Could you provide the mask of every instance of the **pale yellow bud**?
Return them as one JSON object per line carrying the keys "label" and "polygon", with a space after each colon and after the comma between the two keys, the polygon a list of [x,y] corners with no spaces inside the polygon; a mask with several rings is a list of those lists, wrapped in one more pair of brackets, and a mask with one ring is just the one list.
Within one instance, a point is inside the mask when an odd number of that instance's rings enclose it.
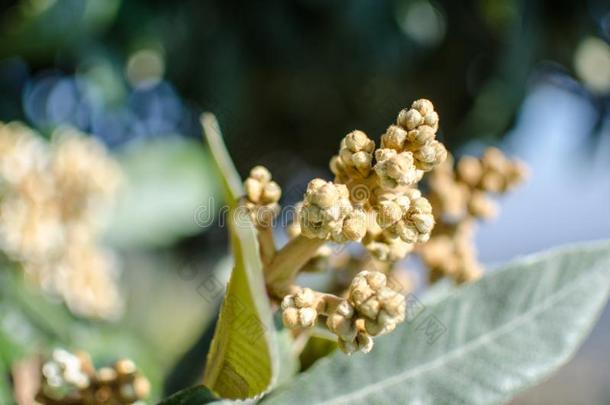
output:
{"label": "pale yellow bud", "polygon": [[397,124],[403,128],[407,130],[411,130],[416,128],[424,123],[424,119],[419,111],[412,109],[403,109],[399,114],[397,120]]}
{"label": "pale yellow bud", "polygon": [[263,166],[258,165],[251,169],[250,173],[250,177],[257,180],[261,183],[266,183],[270,181],[271,179],[271,174],[268,169],[267,169]]}
{"label": "pale yellow bud", "polygon": [[396,125],[391,125],[381,137],[381,148],[387,148],[392,149],[398,151],[403,151],[404,147],[405,140],[407,139],[407,132],[402,128]]}
{"label": "pale yellow bud", "polygon": [[272,181],[265,185],[261,198],[261,202],[265,204],[277,203],[281,197],[281,189],[277,183]]}
{"label": "pale yellow bud", "polygon": [[420,146],[432,141],[435,137],[435,129],[427,125],[422,125],[417,128],[412,130],[408,132],[407,137],[408,142],[416,146]]}

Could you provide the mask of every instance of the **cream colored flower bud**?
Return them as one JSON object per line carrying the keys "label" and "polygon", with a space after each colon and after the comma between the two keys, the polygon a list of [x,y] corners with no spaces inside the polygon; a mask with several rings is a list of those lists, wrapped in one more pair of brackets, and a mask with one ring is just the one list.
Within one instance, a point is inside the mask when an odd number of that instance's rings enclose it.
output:
{"label": "cream colored flower bud", "polygon": [[271,174],[268,169],[263,166],[258,165],[251,169],[249,177],[254,179],[264,184],[270,181],[271,179]]}
{"label": "cream colored flower bud", "polygon": [[421,179],[421,175],[416,168],[412,152],[404,152],[398,153],[392,149],[378,149],[375,154],[377,162],[374,168],[379,178],[380,186],[391,189],[401,186],[409,186],[414,184]]}
{"label": "cream colored flower bud", "polygon": [[260,198],[261,203],[266,204],[276,203],[280,200],[281,196],[281,189],[277,183],[273,181],[269,181],[264,187],[262,191],[262,194]]}
{"label": "cream colored flower bud", "polygon": [[316,302],[316,295],[310,288],[301,288],[296,293],[285,296],[281,303],[283,321],[285,326],[292,329],[297,328],[308,328],[315,325],[317,318],[317,312],[315,308]]}
{"label": "cream colored flower bud", "polygon": [[407,133],[407,140],[409,144],[418,147],[423,145],[434,140],[436,133],[435,129],[427,125],[422,125],[417,128],[412,130]]}
{"label": "cream colored flower bud", "polygon": [[407,137],[407,133],[404,129],[399,126],[395,125],[391,125],[381,137],[381,148],[393,149],[399,152],[404,151],[404,144]]}
{"label": "cream colored flower bud", "polygon": [[497,215],[497,207],[495,203],[483,192],[479,191],[474,191],[471,195],[470,200],[468,204],[468,210],[473,217],[488,219],[493,218]]}
{"label": "cream colored flower bud", "polygon": [[470,156],[464,156],[458,160],[456,170],[458,179],[466,184],[470,187],[476,187],[479,183],[481,179],[483,173],[483,169],[480,160],[474,157]]}
{"label": "cream colored flower bud", "polygon": [[[401,206],[395,201],[383,201],[378,204],[377,210],[377,222],[380,227],[384,229],[400,221],[403,215],[403,210]],[[407,207],[408,210],[408,204]]]}
{"label": "cream colored flower bud", "polygon": [[244,186],[248,200],[256,203],[260,201],[263,191],[263,184],[255,178],[249,177],[244,181]]}
{"label": "cream colored flower bud", "polygon": [[334,238],[337,239],[343,239],[343,238],[347,241],[359,241],[365,236],[367,229],[367,217],[365,212],[359,209],[356,209],[346,216],[345,220],[343,221],[343,225],[341,234],[342,238]]}
{"label": "cream colored flower bud", "polygon": [[416,128],[424,123],[424,119],[420,112],[414,109],[403,109],[399,114],[397,120],[397,124],[403,128],[407,130],[411,130]]}
{"label": "cream colored flower bud", "polygon": [[345,147],[346,147],[353,152],[357,152],[364,151],[370,153],[372,153],[375,147],[375,145],[373,141],[369,139],[365,133],[359,130],[355,130],[347,135],[344,139]]}
{"label": "cream colored flower bud", "polygon": [[335,310],[328,314],[326,324],[329,330],[330,331],[338,336],[340,341],[341,340],[351,341],[356,337],[357,331],[355,326],[354,311],[353,307],[345,300],[338,305]]}
{"label": "cream colored flower bud", "polygon": [[414,152],[415,164],[418,169],[426,171],[432,170],[436,166],[442,163],[447,158],[447,152],[443,144],[435,140],[425,143],[421,148],[420,148]]}
{"label": "cream colored flower bud", "polygon": [[435,131],[438,127],[439,121],[439,117],[437,113],[433,111],[424,116],[424,125],[433,128]]}
{"label": "cream colored flower bud", "polygon": [[313,306],[316,298],[314,292],[309,288],[302,288],[298,292],[294,294],[293,299],[296,306],[300,308]]}
{"label": "cream colored flower bud", "polygon": [[412,103],[411,108],[416,110],[418,111],[424,116],[434,112],[434,107],[431,101],[430,101],[426,99],[418,99]]}
{"label": "cream colored flower bud", "polygon": [[327,182],[321,183],[315,180],[319,180],[321,179],[316,179],[311,182],[307,190],[309,199],[309,201],[317,206],[322,209],[327,209],[331,207],[336,204],[340,197],[339,189],[331,182]]}

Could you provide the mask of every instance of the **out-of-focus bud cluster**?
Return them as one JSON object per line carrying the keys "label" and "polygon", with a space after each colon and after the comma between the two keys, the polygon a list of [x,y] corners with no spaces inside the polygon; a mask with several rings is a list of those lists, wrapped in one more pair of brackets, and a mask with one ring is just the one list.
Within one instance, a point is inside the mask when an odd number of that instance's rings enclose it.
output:
{"label": "out-of-focus bud cluster", "polygon": [[498,148],[488,148],[480,158],[464,155],[455,165],[451,157],[433,171],[430,177],[428,198],[431,203],[437,225],[429,242],[417,248],[425,265],[429,268],[431,281],[447,275],[459,282],[465,282],[477,279],[482,273],[482,268],[476,258],[476,252],[473,239],[475,220],[493,218],[497,213],[497,207],[489,194],[502,194],[512,189],[525,179],[527,171],[525,165],[521,161],[508,159]]}
{"label": "out-of-focus bud cluster", "polygon": [[122,311],[122,302],[117,286],[118,267],[111,253],[101,249],[97,240],[108,209],[122,180],[119,166],[96,140],[71,129],[60,129],[54,133],[50,144],[30,129],[19,123],[0,123],[0,249],[11,259],[21,264],[29,277],[51,293],[60,296],[74,313],[84,316],[100,318],[115,318]]}
{"label": "out-of-focus bud cluster", "polygon": [[382,272],[362,271],[356,275],[349,286],[347,298],[342,298],[329,294],[318,293],[306,288],[298,290],[294,293],[286,296],[282,303],[284,325],[289,328],[307,328],[315,326],[318,316],[322,315],[326,317],[326,326],[329,331],[337,335],[339,348],[348,354],[358,351],[369,352],[373,346],[373,337],[390,332],[405,319],[405,301],[402,295],[387,285],[387,278]]}
{"label": "out-of-focus bud cluster", "polygon": [[96,370],[88,354],[83,352],[73,354],[62,349],[55,349],[52,354],[51,358],[44,363],[41,372],[42,382],[36,401],[44,405],[67,405],[72,404],[95,405],[122,405],[139,403],[148,397],[150,390],[150,383],[137,369],[135,365],[131,360],[125,359],[119,360],[111,367],[104,367]]}
{"label": "out-of-focus bud cluster", "polygon": [[264,166],[256,166],[250,172],[249,176],[244,183],[246,194],[246,205],[251,215],[252,220],[257,226],[266,227],[272,227],[274,217],[279,213],[279,206],[278,202],[281,196],[281,189],[275,181],[272,181],[271,173]]}

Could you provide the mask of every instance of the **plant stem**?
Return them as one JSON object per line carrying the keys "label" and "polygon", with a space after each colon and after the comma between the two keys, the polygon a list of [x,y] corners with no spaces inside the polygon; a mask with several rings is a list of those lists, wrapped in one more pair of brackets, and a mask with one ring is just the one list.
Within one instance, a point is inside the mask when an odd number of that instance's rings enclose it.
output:
{"label": "plant stem", "polygon": [[289,241],[282,249],[280,249],[271,262],[265,268],[265,273],[266,283],[271,294],[281,299],[302,267],[315,255],[317,251],[326,241],[322,239],[313,238],[311,239],[300,235]]}
{"label": "plant stem", "polygon": [[260,250],[261,260],[264,266],[270,265],[276,254],[276,248],[273,236],[273,231],[271,227],[257,226],[257,235],[259,243]]}

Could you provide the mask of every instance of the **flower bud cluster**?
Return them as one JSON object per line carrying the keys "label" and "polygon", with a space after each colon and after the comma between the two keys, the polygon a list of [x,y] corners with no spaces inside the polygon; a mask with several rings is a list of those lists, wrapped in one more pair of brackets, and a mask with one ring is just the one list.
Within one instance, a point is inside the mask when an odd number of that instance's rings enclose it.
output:
{"label": "flower bud cluster", "polygon": [[301,210],[299,216],[302,235],[309,238],[315,238],[333,241],[339,243],[344,243],[348,241],[360,241],[365,234],[367,218],[365,212],[351,205],[349,197],[349,191],[345,185],[325,181],[321,179],[313,179],[308,185]]}
{"label": "flower bud cluster", "polygon": [[42,376],[41,387],[36,399],[39,403],[52,405],[73,404],[93,405],[103,403],[122,405],[134,404],[147,398],[150,391],[150,385],[148,381],[137,369],[135,365],[131,360],[123,359],[118,361],[111,367],[104,367],[96,370],[88,354],[81,352],[73,354],[62,349],[56,349],[49,360],[42,365]]}
{"label": "flower bud cluster", "polygon": [[340,145],[339,154],[331,165],[334,166],[336,171],[344,174],[344,176],[354,176],[367,177],[372,169],[373,152],[375,148],[375,143],[367,137],[365,133],[359,130],[355,130],[344,137]]}
{"label": "flower bud cluster", "polygon": [[403,241],[407,243],[423,243],[427,241],[434,226],[434,218],[432,214],[432,208],[428,200],[422,196],[420,191],[416,189],[408,189],[402,194],[386,194],[381,197],[377,207],[377,223],[383,229],[392,237],[398,237]]}
{"label": "flower bud cluster", "polygon": [[354,278],[350,286],[348,299],[358,314],[364,321],[364,330],[371,336],[377,336],[393,331],[399,322],[400,324],[405,318],[405,301],[402,295],[387,285],[387,279],[384,273],[378,272],[363,271]]}
{"label": "flower bud cluster", "polygon": [[264,227],[268,227],[272,226],[273,219],[279,212],[279,206],[278,202],[281,196],[281,189],[275,181],[272,181],[271,173],[264,166],[255,166],[250,172],[249,177],[245,180],[244,185],[246,193],[246,206],[255,225]]}
{"label": "flower bud cluster", "polygon": [[435,139],[438,128],[439,120],[438,114],[435,112],[433,104],[428,100],[424,99],[420,99],[413,102],[410,108],[402,110],[399,114],[397,120],[397,125],[390,126],[382,138],[381,144],[382,148],[390,148],[402,153],[406,151],[412,152],[415,166],[418,170],[429,171],[442,162],[447,157],[447,152],[444,146]]}
{"label": "flower bud cluster", "polygon": [[486,149],[482,157],[479,159],[472,157],[464,157],[458,162],[456,170],[458,180],[466,184],[471,188],[480,190],[484,192],[499,193],[503,193],[510,190],[522,182],[527,175],[527,168],[524,163],[518,160],[512,160],[508,158],[497,148],[491,147]]}
{"label": "flower bud cluster", "polygon": [[54,133],[50,142],[20,123],[0,123],[0,250],[12,260],[22,265],[29,277],[50,293],[62,298],[73,312],[82,316],[106,319],[118,317],[122,309],[122,301],[117,285],[118,267],[98,242],[105,219],[122,181],[122,173],[118,165],[95,139],[70,128],[60,128]]}
{"label": "flower bud cluster", "polygon": [[404,320],[405,314],[405,301],[402,295],[388,286],[386,277],[383,273],[377,272],[364,271],[357,274],[352,281],[348,290],[348,298],[344,299],[328,294],[316,293],[306,288],[297,288],[296,292],[286,296],[282,302],[283,317],[284,325],[289,328],[305,328],[314,326],[319,315],[326,315],[326,326],[330,332],[337,335],[339,348],[348,354],[358,351],[369,352],[373,346],[373,337],[385,334],[395,329],[396,325]]}
{"label": "flower bud cluster", "polygon": [[420,247],[420,255],[429,272],[430,280],[433,282],[443,277],[449,277],[460,283],[473,281],[479,278],[482,274],[483,270],[476,257],[476,250],[473,241],[473,233],[474,225],[472,221],[463,221],[456,224],[446,225],[439,227],[439,233],[432,237],[429,242]]}

